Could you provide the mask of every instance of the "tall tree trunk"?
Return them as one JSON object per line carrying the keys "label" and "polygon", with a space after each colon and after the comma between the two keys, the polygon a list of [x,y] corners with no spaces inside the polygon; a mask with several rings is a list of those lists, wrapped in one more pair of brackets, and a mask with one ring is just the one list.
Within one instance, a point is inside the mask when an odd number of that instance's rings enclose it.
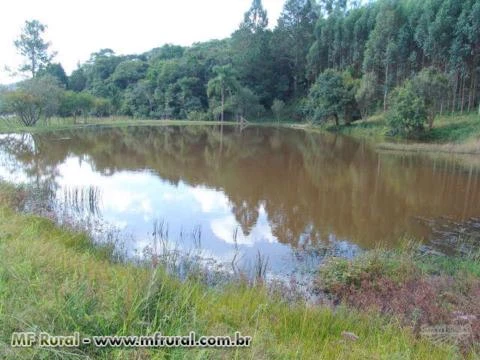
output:
{"label": "tall tree trunk", "polygon": [[471,71],[470,74],[470,86],[468,94],[468,112],[472,111],[471,110],[472,105],[472,101],[474,85],[474,77],[473,75],[474,71]]}
{"label": "tall tree trunk", "polygon": [[458,74],[457,72],[455,79],[455,81],[453,91],[452,109],[452,115],[456,110],[456,101],[458,85]]}
{"label": "tall tree trunk", "polygon": [[221,121],[223,124],[224,120],[224,101],[225,99],[224,88],[222,85],[221,92]]}
{"label": "tall tree trunk", "polygon": [[388,77],[389,69],[389,65],[387,62],[385,73],[384,93],[384,100],[383,98],[384,105],[383,103],[384,112],[386,111],[387,105],[388,84]]}

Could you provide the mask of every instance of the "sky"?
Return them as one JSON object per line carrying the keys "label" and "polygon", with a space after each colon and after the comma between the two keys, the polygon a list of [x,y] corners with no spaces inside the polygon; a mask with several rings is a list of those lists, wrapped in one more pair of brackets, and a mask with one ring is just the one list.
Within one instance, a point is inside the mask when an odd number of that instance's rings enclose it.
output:
{"label": "sky", "polygon": [[[19,77],[13,77],[5,70],[6,66],[15,71],[22,62],[22,57],[18,55],[13,43],[19,36],[26,20],[36,19],[48,26],[43,38],[51,42],[51,50],[59,52],[53,62],[60,62],[68,74],[77,67],[78,62],[82,63],[89,59],[90,54],[104,48],[110,48],[117,54],[126,54],[141,53],[168,43],[187,46],[197,42],[228,37],[236,29],[243,19],[243,15],[251,5],[251,0],[134,0],[84,0],[80,1],[64,0],[17,0],[4,2],[0,15],[0,84],[6,84],[18,81]],[[263,0],[263,4],[268,12],[270,27],[274,27],[283,7],[284,0]]]}

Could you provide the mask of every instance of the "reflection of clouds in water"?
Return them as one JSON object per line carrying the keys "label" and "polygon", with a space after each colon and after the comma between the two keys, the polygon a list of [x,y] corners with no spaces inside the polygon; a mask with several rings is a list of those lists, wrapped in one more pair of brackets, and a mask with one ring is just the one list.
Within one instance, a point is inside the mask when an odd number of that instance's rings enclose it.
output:
{"label": "reflection of clouds in water", "polygon": [[[260,203],[256,210],[258,217],[247,236],[243,233],[241,225],[235,216],[233,206],[225,192],[200,185],[192,186],[180,181],[176,185],[162,179],[154,173],[147,170],[137,171],[119,171],[109,174],[97,172],[88,156],[71,156],[59,165],[56,180],[58,184],[57,196],[61,197],[67,188],[96,186],[101,192],[100,202],[101,212],[104,221],[131,236],[131,240],[124,244],[129,254],[142,254],[145,247],[153,245],[152,230],[154,220],[165,220],[169,230],[169,247],[188,252],[195,246],[191,236],[192,229],[197,226],[201,227],[202,233],[201,246],[203,255],[221,262],[230,263],[236,254],[234,247],[235,239],[240,253],[239,263],[251,267],[259,251],[268,258],[270,269],[277,273],[283,272],[293,265],[290,258],[291,248],[287,245],[279,243],[272,230],[264,203]],[[17,167],[15,173],[27,181],[29,177],[22,167]],[[8,170],[0,166],[0,176]],[[185,235],[183,239],[179,236],[181,231]]]}
{"label": "reflection of clouds in water", "polygon": [[96,186],[102,190],[102,203],[104,211],[123,212],[132,212],[142,214],[145,219],[151,219],[153,215],[153,209],[151,196],[148,193],[137,190],[149,185],[151,181],[151,175],[143,173],[121,172],[111,176],[104,176],[94,171],[88,162],[81,162],[76,158],[69,157],[64,163],[59,166],[60,177],[58,179],[58,184],[63,188],[67,187]]}
{"label": "reflection of clouds in water", "polygon": [[223,192],[218,191],[200,186],[196,186],[198,187],[189,188],[188,192],[192,194],[195,199],[200,203],[201,208],[204,213],[209,213],[229,210],[230,208],[228,201],[228,199]]}
{"label": "reflection of clouds in water", "polygon": [[253,246],[256,242],[265,241],[273,243],[278,241],[273,234],[270,226],[265,208],[263,204],[258,207],[259,217],[255,225],[248,236],[244,235],[239,224],[232,212],[231,204],[224,192],[206,188],[202,186],[198,186],[193,188],[189,188],[188,192],[192,194],[194,198],[199,204],[203,213],[215,215],[209,221],[209,225],[211,230],[216,237],[228,244],[234,244],[235,242],[239,245]]}
{"label": "reflection of clouds in water", "polygon": [[271,227],[268,221],[268,218],[263,203],[258,208],[259,214],[258,220],[248,236],[244,235],[240,227],[233,214],[230,213],[221,218],[213,219],[210,224],[213,233],[220,239],[230,244],[234,244],[235,230],[238,229],[236,236],[236,241],[238,245],[254,246],[255,244],[260,242],[277,243],[278,241],[272,233]]}

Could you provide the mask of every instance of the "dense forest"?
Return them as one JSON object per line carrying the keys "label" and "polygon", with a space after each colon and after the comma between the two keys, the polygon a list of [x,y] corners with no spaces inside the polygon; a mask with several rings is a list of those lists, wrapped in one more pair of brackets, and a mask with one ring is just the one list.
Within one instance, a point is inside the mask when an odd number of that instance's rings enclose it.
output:
{"label": "dense forest", "polygon": [[[257,121],[262,119],[323,121],[328,119],[348,123],[376,112],[389,110],[392,127],[409,132],[433,126],[435,115],[440,112],[471,111],[479,105],[480,39],[480,0],[380,0],[367,3],[345,0],[287,0],[274,30],[268,27],[268,15],[260,0],[254,0],[238,29],[227,39],[198,43],[188,47],[165,45],[142,54],[119,56],[107,48],[94,53],[69,76],[48,52],[48,44],[40,38],[45,26],[36,21],[27,22],[22,38],[14,44],[29,61],[22,69],[31,73],[33,79],[18,85],[16,91],[5,91],[2,111],[19,112],[26,100],[19,95],[19,91],[34,93],[48,89],[47,100],[37,113],[30,105],[24,122],[32,123],[41,116],[118,115],[158,119],[229,120],[244,118]],[[43,57],[33,60],[26,51],[22,52],[22,43],[34,32]]]}

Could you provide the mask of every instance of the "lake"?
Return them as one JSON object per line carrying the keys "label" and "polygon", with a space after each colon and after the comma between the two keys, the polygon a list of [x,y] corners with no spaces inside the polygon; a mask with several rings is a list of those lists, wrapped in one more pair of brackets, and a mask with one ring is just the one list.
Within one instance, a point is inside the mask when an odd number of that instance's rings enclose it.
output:
{"label": "lake", "polygon": [[394,248],[406,237],[421,239],[427,244],[444,245],[435,229],[438,224],[476,224],[480,214],[480,182],[478,168],[473,163],[454,156],[437,157],[379,152],[364,142],[333,134],[317,134],[294,129],[267,127],[249,127],[242,129],[230,126],[136,127],[113,128],[93,126],[80,130],[33,134],[13,134],[0,136],[0,178],[19,183],[27,183],[49,195],[48,210],[79,224],[88,223],[97,234],[106,229],[114,229],[122,236],[124,249],[130,256],[139,256],[159,246],[156,242],[161,237],[162,245],[185,252],[201,248],[203,258],[228,265],[234,259],[243,267],[252,267],[259,256],[268,262],[268,271],[275,275],[284,276],[315,270],[327,255],[351,257],[363,250],[381,245]]}

